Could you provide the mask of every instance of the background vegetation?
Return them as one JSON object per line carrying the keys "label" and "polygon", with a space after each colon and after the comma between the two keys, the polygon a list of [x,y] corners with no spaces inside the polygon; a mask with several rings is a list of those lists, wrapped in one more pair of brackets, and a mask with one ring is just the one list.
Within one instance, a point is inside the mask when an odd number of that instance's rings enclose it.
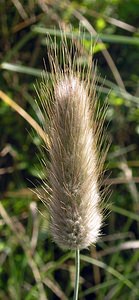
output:
{"label": "background vegetation", "polygon": [[[42,143],[34,130],[32,139],[33,120],[40,124],[39,112],[35,103],[36,94],[33,85],[40,76],[43,68],[43,58],[47,61],[46,32],[53,34],[54,27],[58,29],[60,24],[68,30],[70,23],[74,27],[75,37],[80,21],[83,25],[87,36],[99,34],[98,43],[94,50],[94,57],[98,64],[99,79],[98,90],[101,85],[101,95],[102,103],[108,92],[109,109],[107,115],[108,133],[112,140],[112,144],[107,159],[107,169],[106,184],[111,184],[111,213],[107,219],[103,230],[104,234],[96,246],[82,252],[81,277],[80,299],[115,300],[131,299],[135,300],[139,299],[139,194],[138,190],[139,176],[138,170],[139,164],[139,74],[138,70],[139,58],[139,0],[102,0],[98,1],[92,0],[77,1],[35,0],[26,1],[14,0],[1,0],[0,5],[0,34],[1,38],[0,47],[1,72],[0,77],[0,174],[0,279],[0,300],[21,300],[72,299],[74,279],[74,254],[61,251],[51,240],[47,226],[47,219],[40,214],[38,210],[47,215],[46,210],[29,188],[34,188],[33,184],[38,178],[37,168],[39,164],[37,156],[38,152],[37,147]],[[91,41],[86,38],[84,53],[86,53]]]}

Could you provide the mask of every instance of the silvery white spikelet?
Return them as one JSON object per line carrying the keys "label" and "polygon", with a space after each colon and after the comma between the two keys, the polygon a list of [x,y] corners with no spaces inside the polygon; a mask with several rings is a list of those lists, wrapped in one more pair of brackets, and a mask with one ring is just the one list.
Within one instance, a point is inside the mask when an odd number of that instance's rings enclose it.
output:
{"label": "silvery white spikelet", "polygon": [[[51,86],[45,75],[39,87],[39,92],[40,106],[44,120],[44,127],[49,137],[49,146],[50,164],[46,163],[48,176],[48,180],[43,182],[43,191],[39,196],[45,202],[48,207],[50,215],[50,226],[52,235],[54,240],[61,248],[68,249],[79,249],[86,248],[90,245],[95,243],[99,235],[103,217],[100,196],[100,181],[104,159],[106,154],[106,150],[101,156],[100,151],[103,144],[103,126],[105,111],[101,114],[98,108],[96,93],[96,70],[92,67],[92,63],[87,69],[84,66],[84,72],[77,62],[79,57],[78,51],[73,51],[74,40],[68,52],[67,40],[62,33],[61,53],[63,62],[62,68],[59,64],[57,59],[58,53],[54,50],[49,51],[49,58],[51,65]],[[43,159],[47,161],[44,153]]]}

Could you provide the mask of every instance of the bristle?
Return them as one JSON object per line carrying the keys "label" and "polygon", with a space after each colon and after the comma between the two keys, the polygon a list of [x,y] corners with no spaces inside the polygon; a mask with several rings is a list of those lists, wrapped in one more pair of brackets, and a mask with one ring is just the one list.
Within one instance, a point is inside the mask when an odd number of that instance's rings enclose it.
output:
{"label": "bristle", "polygon": [[[99,187],[99,177],[101,176],[103,160],[100,154],[98,144],[103,137],[103,120],[99,118],[95,117],[97,104],[96,100],[96,72],[94,71],[92,83],[90,83],[89,78],[85,79],[85,73],[81,74],[79,68],[75,68],[75,62],[78,57],[77,51],[75,54],[72,62],[66,45],[62,43],[62,47],[61,52],[65,54],[63,70],[58,64],[57,57],[52,52],[48,55],[51,60],[52,74],[52,85],[50,90],[46,80],[42,88],[41,84],[42,105],[43,111],[49,118],[48,132],[50,143],[50,147],[49,151],[50,157],[50,162],[48,165],[49,178],[48,179],[49,190],[51,190],[49,200],[46,192],[46,201],[50,214],[50,226],[52,235],[54,240],[61,248],[70,249],[79,249],[86,248],[92,244],[94,244],[99,236],[103,218],[102,214]],[[90,67],[88,67],[88,72],[87,76],[90,76]],[[42,199],[44,199],[45,186]],[[96,124],[97,120],[101,123]],[[47,105],[50,100],[51,104]],[[92,84],[91,89],[89,83]],[[100,128],[97,131],[96,127]]]}

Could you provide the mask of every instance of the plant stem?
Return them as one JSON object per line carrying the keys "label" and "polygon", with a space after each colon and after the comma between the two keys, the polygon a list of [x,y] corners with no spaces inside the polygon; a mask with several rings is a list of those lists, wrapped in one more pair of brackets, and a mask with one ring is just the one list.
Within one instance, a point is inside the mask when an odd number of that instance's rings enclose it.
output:
{"label": "plant stem", "polygon": [[76,252],[75,260],[76,274],[75,278],[75,282],[74,293],[73,300],[78,300],[79,283],[80,267],[80,250],[78,249],[76,249],[75,254]]}

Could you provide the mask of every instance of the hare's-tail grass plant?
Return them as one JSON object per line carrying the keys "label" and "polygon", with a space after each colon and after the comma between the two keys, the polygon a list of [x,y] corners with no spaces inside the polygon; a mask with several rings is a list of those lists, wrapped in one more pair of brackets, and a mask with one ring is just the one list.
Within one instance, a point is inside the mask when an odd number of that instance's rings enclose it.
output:
{"label": "hare's-tail grass plant", "polygon": [[[81,54],[83,49],[83,42],[73,40],[67,40],[66,35],[62,32],[60,45],[58,48],[56,38],[53,42],[48,38],[50,46],[48,52],[48,58],[51,70],[50,75],[45,71],[42,77],[42,82],[38,84],[37,91],[39,98],[39,105],[43,122],[43,128],[46,134],[46,142],[41,152],[44,169],[44,178],[48,174],[47,178],[42,180],[42,191],[38,193],[39,198],[43,201],[49,210],[50,220],[50,228],[53,239],[62,249],[68,249],[75,250],[76,255],[75,258],[76,269],[74,299],[78,300],[79,274],[80,263],[79,254],[80,249],[88,248],[90,245],[95,244],[99,236],[103,220],[104,205],[102,203],[103,193],[101,188],[102,184],[102,178],[103,166],[106,156],[107,148],[104,144],[103,124],[105,119],[106,105],[100,108],[97,97],[96,90],[96,68],[92,63],[92,59],[91,50],[88,60],[88,64],[84,63],[80,63]],[[49,146],[47,141],[49,136]],[[48,153],[50,158],[48,163]]]}

